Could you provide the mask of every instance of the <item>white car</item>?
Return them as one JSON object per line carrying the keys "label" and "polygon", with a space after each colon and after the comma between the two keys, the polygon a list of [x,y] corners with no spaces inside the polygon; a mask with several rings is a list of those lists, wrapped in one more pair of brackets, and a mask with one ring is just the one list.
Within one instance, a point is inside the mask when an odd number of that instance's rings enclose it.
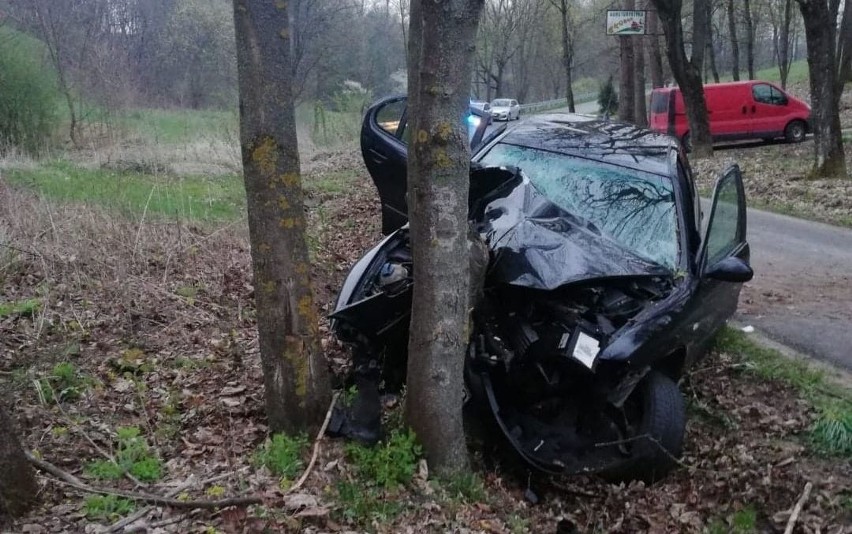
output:
{"label": "white car", "polygon": [[491,102],[491,114],[494,121],[500,120],[507,121],[519,119],[520,113],[520,107],[518,101],[514,99],[496,99]]}
{"label": "white car", "polygon": [[491,105],[487,102],[475,100],[470,100],[470,106],[485,112],[491,112]]}

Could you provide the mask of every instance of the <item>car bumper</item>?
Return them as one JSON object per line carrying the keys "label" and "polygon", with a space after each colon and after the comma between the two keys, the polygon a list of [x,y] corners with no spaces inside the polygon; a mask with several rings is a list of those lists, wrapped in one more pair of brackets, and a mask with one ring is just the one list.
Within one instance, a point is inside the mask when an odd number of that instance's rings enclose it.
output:
{"label": "car bumper", "polygon": [[509,116],[509,113],[494,113],[496,114],[492,114],[493,121],[494,120],[508,120]]}

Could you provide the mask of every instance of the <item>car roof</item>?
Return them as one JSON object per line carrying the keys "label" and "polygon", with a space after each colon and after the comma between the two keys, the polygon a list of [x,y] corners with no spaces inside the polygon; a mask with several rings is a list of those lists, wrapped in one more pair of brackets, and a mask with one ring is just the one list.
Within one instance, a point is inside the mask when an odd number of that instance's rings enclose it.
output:
{"label": "car roof", "polygon": [[511,127],[499,138],[499,142],[539,149],[602,161],[670,177],[672,171],[669,164],[671,153],[678,150],[678,145],[672,137],[628,124],[585,115],[562,113],[552,113],[532,116]]}

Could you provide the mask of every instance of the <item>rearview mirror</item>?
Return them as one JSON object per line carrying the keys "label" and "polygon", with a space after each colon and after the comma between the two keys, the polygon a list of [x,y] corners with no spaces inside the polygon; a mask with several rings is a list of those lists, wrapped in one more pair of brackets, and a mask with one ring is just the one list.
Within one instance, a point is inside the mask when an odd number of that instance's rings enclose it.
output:
{"label": "rearview mirror", "polygon": [[726,282],[743,283],[751,280],[754,274],[752,269],[746,261],[734,256],[729,256],[712,265],[705,271],[704,276],[708,278]]}

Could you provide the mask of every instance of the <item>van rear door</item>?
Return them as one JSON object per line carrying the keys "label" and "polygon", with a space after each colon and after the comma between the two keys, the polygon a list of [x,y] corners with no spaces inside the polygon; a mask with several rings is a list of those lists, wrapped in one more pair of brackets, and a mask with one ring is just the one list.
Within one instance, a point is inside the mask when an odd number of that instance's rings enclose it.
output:
{"label": "van rear door", "polygon": [[655,89],[651,92],[649,115],[649,128],[654,131],[674,135],[672,90],[659,89]]}

